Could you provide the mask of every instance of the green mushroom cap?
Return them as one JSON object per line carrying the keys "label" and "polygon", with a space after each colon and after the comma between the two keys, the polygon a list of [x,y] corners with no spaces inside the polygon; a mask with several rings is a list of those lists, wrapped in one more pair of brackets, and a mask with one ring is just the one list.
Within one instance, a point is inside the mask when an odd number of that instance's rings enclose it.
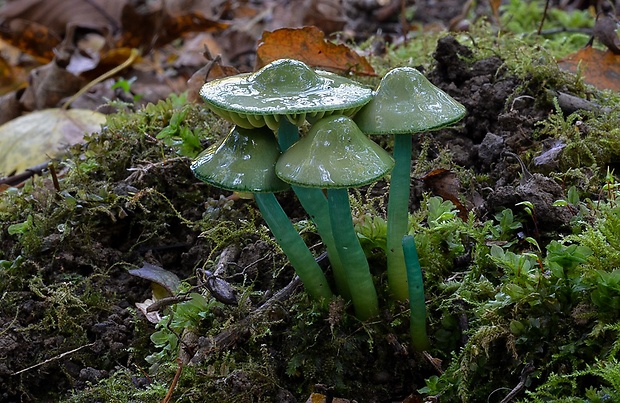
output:
{"label": "green mushroom cap", "polygon": [[290,186],[278,178],[275,173],[275,164],[281,154],[278,144],[273,132],[267,128],[257,129],[247,129],[235,127],[230,132],[222,141],[209,147],[199,155],[191,165],[191,169],[197,178],[212,185],[226,190],[257,193],[277,192],[287,190]]}
{"label": "green mushroom cap", "polygon": [[299,127],[306,119],[317,120],[324,116],[336,113],[351,116],[372,99],[372,90],[346,78],[324,71],[315,71],[302,62],[291,59],[281,59],[271,63],[254,73],[248,73],[211,81],[205,84],[200,91],[201,96],[212,111],[244,128],[251,128],[267,126],[273,130],[279,128],[279,121],[284,117]]}
{"label": "green mushroom cap", "polygon": [[307,135],[303,137],[282,154],[276,165],[276,173],[285,182],[304,187],[333,188],[345,188],[362,186],[374,182],[389,172],[394,167],[394,161],[389,154],[365,135],[360,130],[350,118],[343,116],[329,116],[315,123]]}
{"label": "green mushroom cap", "polygon": [[381,81],[373,99],[360,110],[355,116],[355,121],[363,132],[369,134],[409,134],[435,130],[459,121],[466,113],[465,107],[447,94],[432,84],[424,75],[414,68],[404,67],[394,69],[387,73]]}

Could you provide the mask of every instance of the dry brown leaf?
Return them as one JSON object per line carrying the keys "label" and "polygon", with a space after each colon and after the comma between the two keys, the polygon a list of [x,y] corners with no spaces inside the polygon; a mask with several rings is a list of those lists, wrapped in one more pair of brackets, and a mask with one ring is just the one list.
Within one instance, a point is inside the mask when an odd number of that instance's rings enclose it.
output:
{"label": "dry brown leaf", "polygon": [[180,14],[174,15],[169,14],[167,10],[162,8],[147,9],[143,8],[136,8],[128,4],[122,9],[121,24],[123,31],[121,38],[117,42],[118,47],[142,48],[144,53],[150,49],[164,45],[190,32],[217,32],[222,31],[229,27],[228,23],[221,22],[207,18],[201,13],[197,11],[186,11]]}
{"label": "dry brown leaf", "polygon": [[602,13],[597,16],[595,25],[593,29],[593,33],[594,37],[607,47],[611,51],[616,54],[620,54],[620,39],[616,31],[618,24],[617,18],[611,15]]}
{"label": "dry brown leaf", "polygon": [[226,66],[221,64],[221,58],[218,56],[212,59],[208,53],[204,56],[210,60],[207,64],[193,74],[188,81],[188,102],[199,102],[200,99],[199,92],[201,88],[206,82],[211,80],[235,75],[239,73],[237,69],[231,66]]}
{"label": "dry brown leaf", "polygon": [[20,100],[24,108],[29,111],[57,107],[63,98],[73,95],[82,87],[83,83],[82,79],[69,72],[54,59],[53,61],[32,71],[30,77],[30,86],[26,88]]}
{"label": "dry brown leaf", "polygon": [[22,94],[23,94],[23,90],[19,90],[10,92],[0,97],[0,125],[9,121],[21,115],[23,111],[23,106],[19,100]]}
{"label": "dry brown leaf", "polygon": [[500,21],[500,16],[499,9],[501,5],[502,1],[500,0],[489,0],[489,4],[491,8],[493,15],[496,21]]}
{"label": "dry brown leaf", "polygon": [[64,36],[72,36],[65,39],[67,43],[76,42],[78,38],[72,37],[83,31],[76,28],[84,28],[88,31],[95,31],[109,38],[108,48],[119,47],[142,48],[145,52],[156,46],[161,46],[189,32],[198,31],[220,31],[227,28],[229,24],[209,19],[196,9],[183,8],[180,1],[169,1],[163,6],[161,2],[153,5],[141,5],[137,2],[125,0],[21,0],[8,3],[0,9],[0,18],[2,22],[0,36],[23,51],[47,61],[53,57],[52,51],[60,42]]}
{"label": "dry brown leaf", "polygon": [[425,186],[432,191],[435,195],[439,196],[445,200],[451,201],[456,207],[458,211],[458,215],[463,221],[467,221],[468,217],[468,213],[466,207],[462,204],[458,198],[460,187],[460,182],[455,173],[447,169],[439,168],[429,172],[421,178]]}
{"label": "dry brown leaf", "polygon": [[580,70],[585,82],[600,89],[608,89],[616,91],[620,91],[620,55],[615,54],[610,50],[602,51],[588,46],[566,57],[558,62],[559,68],[575,73]]}
{"label": "dry brown leaf", "polygon": [[311,66],[337,72],[371,76],[375,75],[374,69],[363,56],[358,55],[355,51],[342,44],[335,44],[326,40],[323,32],[313,26],[296,29],[285,28],[264,33],[258,45],[256,69],[263,67],[273,61],[284,58],[290,58],[300,60]]}

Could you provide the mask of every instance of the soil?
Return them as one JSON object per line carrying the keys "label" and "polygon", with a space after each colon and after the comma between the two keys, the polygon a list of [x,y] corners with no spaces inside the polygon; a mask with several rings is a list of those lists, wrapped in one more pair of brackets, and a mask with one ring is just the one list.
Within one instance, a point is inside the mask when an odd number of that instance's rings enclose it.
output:
{"label": "soil", "polygon": [[[119,219],[123,206],[112,212],[101,211],[101,215],[116,215],[113,220],[89,217],[102,223],[93,234],[80,234],[75,223],[74,237],[94,236],[85,242],[68,242],[59,231],[52,231],[42,239],[37,260],[28,257],[19,269],[22,283],[12,285],[4,295],[0,317],[0,401],[6,402],[55,400],[75,390],[82,390],[124,368],[145,375],[132,377],[133,388],[140,389],[151,382],[144,359],[144,351],[154,351],[150,339],[153,327],[134,306],[152,296],[147,280],[131,275],[118,262],[127,262],[139,266],[146,261],[168,269],[194,285],[199,284],[193,268],[201,267],[212,249],[201,240],[199,231],[185,226],[178,217],[167,216],[166,229],[135,247],[142,234],[150,233],[143,217],[158,221],[157,212],[134,208],[126,219]],[[454,164],[489,177],[492,188],[484,189],[474,182],[466,192],[468,209],[474,210],[481,219],[487,218],[501,207],[510,207],[527,200],[533,204],[539,218],[536,230],[542,234],[560,231],[569,220],[568,210],[552,209],[550,204],[564,196],[564,190],[554,181],[538,172],[529,176],[507,152],[517,154],[535,144],[532,135],[535,123],[547,115],[551,106],[547,103],[515,99],[521,82],[503,70],[503,61],[496,56],[470,63],[471,50],[449,35],[437,43],[434,69],[427,74],[431,81],[466,106],[467,116],[459,128],[432,133],[435,153],[446,147],[452,152]],[[242,313],[258,307],[287,285],[293,274],[281,256],[274,252],[273,245],[258,236],[248,237],[231,257],[221,276],[234,285],[253,283],[252,308],[246,308]],[[131,165],[121,166],[117,182],[109,184],[116,194],[135,195],[135,190],[152,186],[170,199],[181,217],[198,219],[203,213],[203,205],[175,198],[176,188],[170,183],[192,184],[196,193],[206,189],[195,184],[184,160],[162,169],[149,170],[146,178],[128,178],[122,171]],[[401,378],[394,372],[382,370],[368,376],[392,391],[390,396],[350,397],[367,401],[400,401],[423,385],[420,380],[434,371],[425,366],[423,376]],[[236,220],[247,216],[251,203],[243,200],[235,201],[232,207],[213,190],[212,203],[223,217]],[[237,326],[221,342],[231,349],[243,349],[251,334]],[[229,390],[244,393],[252,389],[252,380],[239,373],[226,379]],[[404,353],[398,353],[398,341],[384,351],[398,360],[393,368],[420,368]],[[281,389],[271,401],[297,401],[305,398],[296,391]],[[275,332],[291,321],[286,311],[272,311]],[[281,201],[292,216],[303,217],[291,195],[281,195]],[[198,351],[213,347],[207,338],[199,337],[189,353],[195,360]],[[265,354],[276,357],[291,345],[265,345]],[[286,268],[276,276],[264,271],[271,265]],[[221,308],[220,317],[241,314]],[[2,246],[11,250],[17,246],[7,238]],[[386,192],[377,184],[372,194],[382,195]],[[296,286],[289,294],[299,297],[301,288]],[[329,392],[329,387],[318,385],[313,390]],[[421,184],[417,192],[430,190]],[[415,147],[419,149],[424,139],[420,138]],[[66,218],[68,224],[79,215]],[[33,203],[45,202],[34,197]],[[78,287],[79,299],[73,293]]]}

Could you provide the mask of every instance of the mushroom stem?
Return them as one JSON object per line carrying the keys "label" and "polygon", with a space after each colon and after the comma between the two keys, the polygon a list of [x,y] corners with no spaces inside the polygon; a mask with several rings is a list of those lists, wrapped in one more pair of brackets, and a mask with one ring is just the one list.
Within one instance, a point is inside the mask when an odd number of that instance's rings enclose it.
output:
{"label": "mushroom stem", "polygon": [[395,135],[394,153],[395,165],[391,174],[388,207],[387,230],[387,267],[389,291],[395,300],[404,301],[408,298],[408,280],[402,244],[402,239],[408,232],[408,210],[410,194],[410,180],[411,158],[412,137],[408,135]]}
{"label": "mushroom stem", "polygon": [[[332,227],[329,216],[328,202],[322,190],[317,188],[308,188],[293,185],[292,188],[299,200],[302,206],[315,224],[319,234],[327,250],[327,254],[333,271],[335,283],[339,293],[345,300],[350,300],[350,294],[345,271],[334,238]],[[286,150],[299,139],[299,128],[286,119],[282,119],[278,131],[278,142],[283,153]]]}
{"label": "mushroom stem", "polygon": [[376,291],[370,271],[369,265],[356,233],[352,222],[348,191],[342,187],[341,189],[328,189],[328,196],[329,212],[332,228],[339,228],[333,234],[341,260],[346,263],[345,270],[352,301],[358,318],[364,320],[377,315],[379,311]]}
{"label": "mushroom stem", "polygon": [[325,276],[314,257],[301,237],[295,229],[273,193],[256,193],[254,196],[263,218],[269,227],[280,246],[303,283],[305,288],[312,297],[320,302],[322,299],[330,300],[333,296]]}
{"label": "mushroom stem", "polygon": [[422,351],[427,350],[430,346],[430,341],[427,335],[426,328],[426,310],[424,290],[423,277],[415,243],[414,236],[407,235],[402,238],[402,247],[406,263],[407,273],[409,287],[410,319],[410,331],[412,347],[415,351]]}

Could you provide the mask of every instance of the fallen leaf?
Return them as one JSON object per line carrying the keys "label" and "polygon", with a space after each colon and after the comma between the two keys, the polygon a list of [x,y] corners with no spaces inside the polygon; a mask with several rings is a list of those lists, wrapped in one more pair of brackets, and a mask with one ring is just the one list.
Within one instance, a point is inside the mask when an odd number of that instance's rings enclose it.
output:
{"label": "fallen leaf", "polygon": [[447,169],[439,168],[431,171],[422,177],[420,178],[426,187],[430,189],[434,194],[452,202],[456,207],[458,211],[458,215],[463,221],[467,221],[468,217],[468,212],[465,206],[459,201],[458,196],[460,188],[460,182],[455,173]]}
{"label": "fallen leaf", "polygon": [[620,54],[620,39],[616,30],[618,27],[618,22],[614,15],[603,13],[598,13],[593,31],[593,36],[603,44],[611,51],[616,54]]}
{"label": "fallen leaf", "polygon": [[24,90],[18,90],[6,94],[0,97],[0,125],[5,123],[11,120],[16,118],[22,114],[23,110],[23,106],[19,100]]}
{"label": "fallen leaf", "polygon": [[165,8],[136,8],[128,3],[123,9],[121,20],[123,31],[122,37],[117,42],[118,47],[141,48],[145,54],[149,49],[162,46],[190,32],[217,32],[222,31],[229,27],[228,23],[221,22],[207,18],[201,13],[197,11],[185,11],[181,14],[171,15]]}
{"label": "fallen leaf", "polygon": [[207,18],[200,10],[201,4],[190,4],[188,10],[186,2],[177,1],[163,2],[142,2],[123,0],[22,0],[8,3],[0,9],[0,36],[23,51],[40,58],[47,62],[54,57],[53,49],[60,44],[60,38],[64,38],[64,43],[77,43],[84,31],[97,33],[109,39],[108,48],[119,47],[142,48],[144,54],[152,48],[164,45],[188,32],[221,31],[227,28],[229,24]]}
{"label": "fallen leaf", "polygon": [[[160,267],[148,263],[144,263],[143,266],[137,269],[133,269],[128,271],[131,275],[149,280],[153,283],[152,285],[154,296],[157,299],[175,295],[180,287],[181,282],[177,275]],[[163,293],[168,295],[155,295]]]}
{"label": "fallen leaf", "polygon": [[57,47],[60,42],[60,36],[46,27],[38,23],[20,19],[14,19],[9,21],[4,21],[0,26],[0,37],[9,44],[34,57],[41,63],[45,63],[53,59],[54,55],[53,50]]}
{"label": "fallen leaf", "polygon": [[235,75],[239,73],[237,69],[231,66],[226,66],[222,65],[220,55],[212,59],[208,52],[205,52],[205,56],[209,61],[207,64],[193,74],[188,81],[188,102],[200,102],[199,92],[203,85],[208,81],[229,76]]}
{"label": "fallen leaf", "polygon": [[142,302],[136,302],[135,305],[138,310],[140,310],[149,322],[156,324],[160,322],[161,318],[159,311],[148,312],[148,308],[154,303],[157,302],[153,299],[147,299]]}
{"label": "fallen leaf", "polygon": [[74,109],[70,110],[54,109],[48,109],[31,113],[12,120],[0,126],[0,173],[7,174],[24,171],[28,168],[45,161],[59,156],[64,153],[68,146],[81,142],[85,133],[91,133],[100,131],[101,126],[105,121],[105,115],[89,110]]}
{"label": "fallen leaf", "polygon": [[263,33],[257,49],[257,59],[256,66],[257,70],[273,61],[284,58],[289,58],[299,60],[311,66],[337,72],[371,76],[376,75],[373,68],[365,58],[343,44],[335,44],[326,40],[324,33],[314,26],[295,29],[285,28]]}
{"label": "fallen leaf", "polygon": [[616,91],[620,91],[620,55],[615,54],[609,50],[604,51],[588,46],[558,61],[558,66],[562,69],[576,74],[579,70],[583,76],[585,82],[600,89],[608,89]]}
{"label": "fallen leaf", "polygon": [[34,69],[30,74],[30,84],[25,90],[20,100],[25,110],[31,111],[57,107],[63,98],[73,95],[81,88],[84,83],[82,79],[67,71],[56,58],[44,66]]}

